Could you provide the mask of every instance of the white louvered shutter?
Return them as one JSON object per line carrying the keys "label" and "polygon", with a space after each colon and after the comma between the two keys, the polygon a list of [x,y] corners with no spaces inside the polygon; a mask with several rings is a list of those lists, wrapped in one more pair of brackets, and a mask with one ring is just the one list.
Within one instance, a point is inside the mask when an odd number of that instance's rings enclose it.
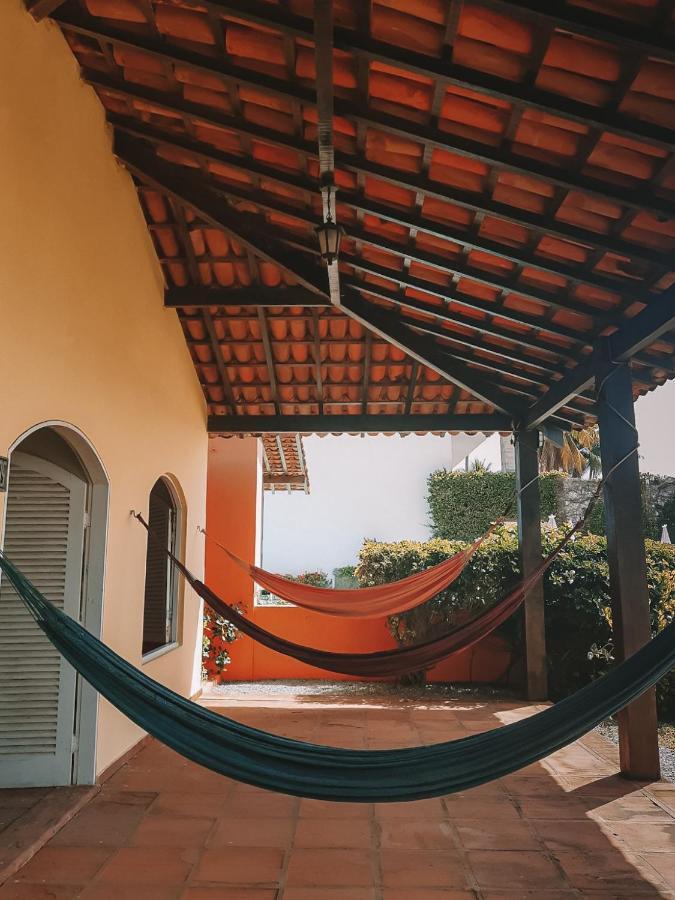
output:
{"label": "white louvered shutter", "polygon": [[[7,580],[0,581],[0,766],[0,787],[70,784],[71,780],[76,687],[76,674],[41,632]],[[4,549],[8,556],[49,600],[75,618],[79,618],[81,588],[86,484],[74,475],[41,459],[15,452],[11,459],[5,531]]]}

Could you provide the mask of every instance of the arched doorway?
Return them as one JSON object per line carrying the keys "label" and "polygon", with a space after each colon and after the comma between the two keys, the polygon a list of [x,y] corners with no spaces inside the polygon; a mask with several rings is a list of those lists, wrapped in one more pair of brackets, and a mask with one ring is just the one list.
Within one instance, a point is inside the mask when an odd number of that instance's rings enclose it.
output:
{"label": "arched doorway", "polygon": [[[41,425],[22,436],[11,449],[3,536],[3,549],[51,601],[98,636],[101,630],[108,482],[103,466],[85,437],[69,426],[57,423]],[[0,585],[0,708],[0,788],[94,783],[98,697],[45,638],[11,587],[4,580]]]}

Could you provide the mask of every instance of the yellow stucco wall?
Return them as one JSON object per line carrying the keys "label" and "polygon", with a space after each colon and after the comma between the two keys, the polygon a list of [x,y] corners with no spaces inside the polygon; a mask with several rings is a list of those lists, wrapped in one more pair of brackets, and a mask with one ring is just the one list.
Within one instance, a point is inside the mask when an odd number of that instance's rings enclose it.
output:
{"label": "yellow stucco wall", "polygon": [[[162,307],[162,278],[131,179],[114,158],[102,108],[93,91],[81,83],[74,58],[56,25],[34,22],[18,0],[4,0],[0,13],[0,373],[0,455],[5,455],[19,436],[40,422],[57,420],[74,425],[86,435],[100,457],[110,479],[103,640],[134,663],[140,665],[145,535],[129,514],[131,508],[147,510],[148,494],[158,475],[171,472],[187,499],[186,548],[188,566],[199,574],[203,569],[203,543],[195,528],[204,522],[207,445],[204,403],[176,315]],[[184,601],[182,646],[145,665],[143,669],[185,695],[198,689],[198,604],[190,591]],[[102,700],[99,718],[97,770],[101,771],[134,744],[142,733]]]}

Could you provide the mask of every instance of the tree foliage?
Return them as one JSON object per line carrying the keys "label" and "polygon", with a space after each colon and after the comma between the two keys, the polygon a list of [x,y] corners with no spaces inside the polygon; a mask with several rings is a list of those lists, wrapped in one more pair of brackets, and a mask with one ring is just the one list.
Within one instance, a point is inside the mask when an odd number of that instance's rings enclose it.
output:
{"label": "tree foliage", "polygon": [[540,467],[542,472],[562,471],[571,476],[579,477],[588,472],[590,478],[596,478],[600,473],[601,466],[599,442],[599,432],[597,426],[590,426],[584,429],[564,433],[561,447],[544,437],[539,456],[540,460]]}

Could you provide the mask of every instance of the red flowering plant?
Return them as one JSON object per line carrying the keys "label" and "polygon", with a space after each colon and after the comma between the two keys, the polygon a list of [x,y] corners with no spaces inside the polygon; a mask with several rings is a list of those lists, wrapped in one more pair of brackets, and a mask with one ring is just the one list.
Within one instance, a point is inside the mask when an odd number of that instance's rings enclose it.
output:
{"label": "red flowering plant", "polygon": [[[202,677],[210,681],[221,682],[225,680],[225,672],[231,661],[228,646],[238,638],[238,630],[226,619],[214,612],[206,603],[204,609],[204,620],[202,650]],[[238,607],[237,611],[242,612]]]}

